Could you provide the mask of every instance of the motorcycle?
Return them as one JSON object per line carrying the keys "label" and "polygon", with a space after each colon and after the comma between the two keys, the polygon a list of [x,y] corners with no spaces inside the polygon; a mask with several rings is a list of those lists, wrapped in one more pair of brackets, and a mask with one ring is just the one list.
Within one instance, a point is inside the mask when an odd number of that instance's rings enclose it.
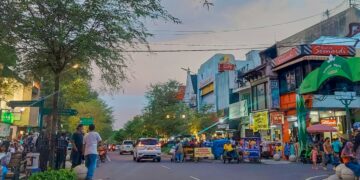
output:
{"label": "motorcycle", "polygon": [[103,146],[99,146],[98,149],[99,158],[102,163],[106,163],[105,162],[107,158],[107,148]]}

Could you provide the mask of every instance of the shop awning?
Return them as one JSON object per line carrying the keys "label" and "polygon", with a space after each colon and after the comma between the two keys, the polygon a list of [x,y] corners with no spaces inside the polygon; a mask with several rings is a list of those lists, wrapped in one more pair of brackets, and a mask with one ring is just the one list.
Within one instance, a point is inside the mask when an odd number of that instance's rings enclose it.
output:
{"label": "shop awning", "polygon": [[292,60],[288,63],[283,64],[275,68],[273,68],[273,71],[277,71],[279,70],[287,67],[300,62],[305,61],[311,60],[316,61],[323,61],[328,60],[328,56],[323,56],[311,55],[307,55],[309,56],[305,56]]}
{"label": "shop awning", "polygon": [[300,94],[305,94],[317,91],[322,84],[324,82],[328,79],[332,78],[333,77],[342,77],[347,79],[353,82],[357,82],[360,81],[360,57],[344,58],[337,56],[330,59],[325,62],[318,68],[313,71],[307,75],[300,86]]}
{"label": "shop awning", "polygon": [[331,132],[337,132],[337,130],[333,127],[321,124],[315,124],[317,125],[313,125],[307,128],[307,131],[310,133],[316,133]]}

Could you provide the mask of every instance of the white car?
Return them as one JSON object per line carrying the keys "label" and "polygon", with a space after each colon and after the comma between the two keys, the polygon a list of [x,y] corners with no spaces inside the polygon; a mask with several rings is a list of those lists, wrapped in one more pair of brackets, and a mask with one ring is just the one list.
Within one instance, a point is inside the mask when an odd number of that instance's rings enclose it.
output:
{"label": "white car", "polygon": [[133,154],[134,146],[134,145],[133,141],[129,140],[124,140],[120,146],[119,148],[120,154],[121,155],[125,153],[128,153]]}
{"label": "white car", "polygon": [[156,138],[140,138],[137,142],[135,146],[134,151],[133,160],[139,162],[144,159],[151,159],[154,161],[160,162],[161,160],[161,145],[159,142]]}

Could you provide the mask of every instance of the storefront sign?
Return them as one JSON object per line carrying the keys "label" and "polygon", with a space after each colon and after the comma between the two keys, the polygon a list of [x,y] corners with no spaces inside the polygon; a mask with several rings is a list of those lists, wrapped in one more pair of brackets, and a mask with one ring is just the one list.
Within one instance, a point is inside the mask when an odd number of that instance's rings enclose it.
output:
{"label": "storefront sign", "polygon": [[279,66],[279,65],[283,64],[288,61],[295,58],[301,54],[301,52],[299,48],[297,47],[295,47],[290,50],[286,52],[285,53],[280,55],[274,59],[274,62],[273,60],[275,66]]}
{"label": "storefront sign", "polygon": [[236,119],[241,117],[241,102],[237,102],[237,103],[230,104],[229,109],[229,119]]}
{"label": "storefront sign", "polygon": [[10,125],[9,124],[1,123],[0,124],[0,137],[6,137],[10,135]]}
{"label": "storefront sign", "polygon": [[208,94],[214,91],[214,83],[211,83],[207,85],[201,89],[201,96],[207,95]]}
{"label": "storefront sign", "polygon": [[266,111],[262,111],[264,112],[257,112],[253,114],[253,131],[256,132],[259,130],[267,130],[269,129],[268,118],[268,112]]}
{"label": "storefront sign", "polygon": [[209,158],[213,157],[213,154],[211,148],[206,147],[202,147],[200,148],[194,148],[194,157],[199,158]]}
{"label": "storefront sign", "polygon": [[271,108],[273,109],[280,108],[280,99],[279,86],[279,82],[276,80],[270,80],[271,97]]}
{"label": "storefront sign", "polygon": [[283,123],[284,117],[284,113],[282,112],[271,112],[270,115],[271,124],[274,125],[282,125]]}
{"label": "storefront sign", "polygon": [[336,45],[311,45],[311,54],[314,55],[322,55],[327,56],[331,55],[348,56],[354,56],[355,54],[355,50],[354,48],[350,46]]}
{"label": "storefront sign", "polygon": [[226,129],[224,130],[229,129],[229,124],[218,124],[217,127],[217,129]]}
{"label": "storefront sign", "polygon": [[240,103],[240,117],[247,117],[249,115],[248,111],[248,107],[247,100],[241,100]]}
{"label": "storefront sign", "polygon": [[14,121],[14,114],[11,112],[7,111],[3,111],[1,114],[1,122],[9,124],[12,124]]}
{"label": "storefront sign", "polygon": [[320,120],[321,124],[330,126],[335,127],[337,126],[337,122],[336,119],[322,119]]}
{"label": "storefront sign", "polygon": [[229,55],[224,55],[222,59],[219,63],[218,66],[218,70],[219,72],[230,71],[235,69],[235,64],[232,64],[230,58],[231,60],[231,56]]}

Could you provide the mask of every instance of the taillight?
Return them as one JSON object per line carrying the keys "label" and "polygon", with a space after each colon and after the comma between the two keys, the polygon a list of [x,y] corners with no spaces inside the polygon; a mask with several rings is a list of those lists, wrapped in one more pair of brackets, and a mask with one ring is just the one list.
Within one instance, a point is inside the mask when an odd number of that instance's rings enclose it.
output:
{"label": "taillight", "polygon": [[143,147],[145,146],[141,143],[139,143],[138,145],[139,147]]}
{"label": "taillight", "polygon": [[155,147],[161,147],[161,144],[159,143],[155,145],[157,146]]}

